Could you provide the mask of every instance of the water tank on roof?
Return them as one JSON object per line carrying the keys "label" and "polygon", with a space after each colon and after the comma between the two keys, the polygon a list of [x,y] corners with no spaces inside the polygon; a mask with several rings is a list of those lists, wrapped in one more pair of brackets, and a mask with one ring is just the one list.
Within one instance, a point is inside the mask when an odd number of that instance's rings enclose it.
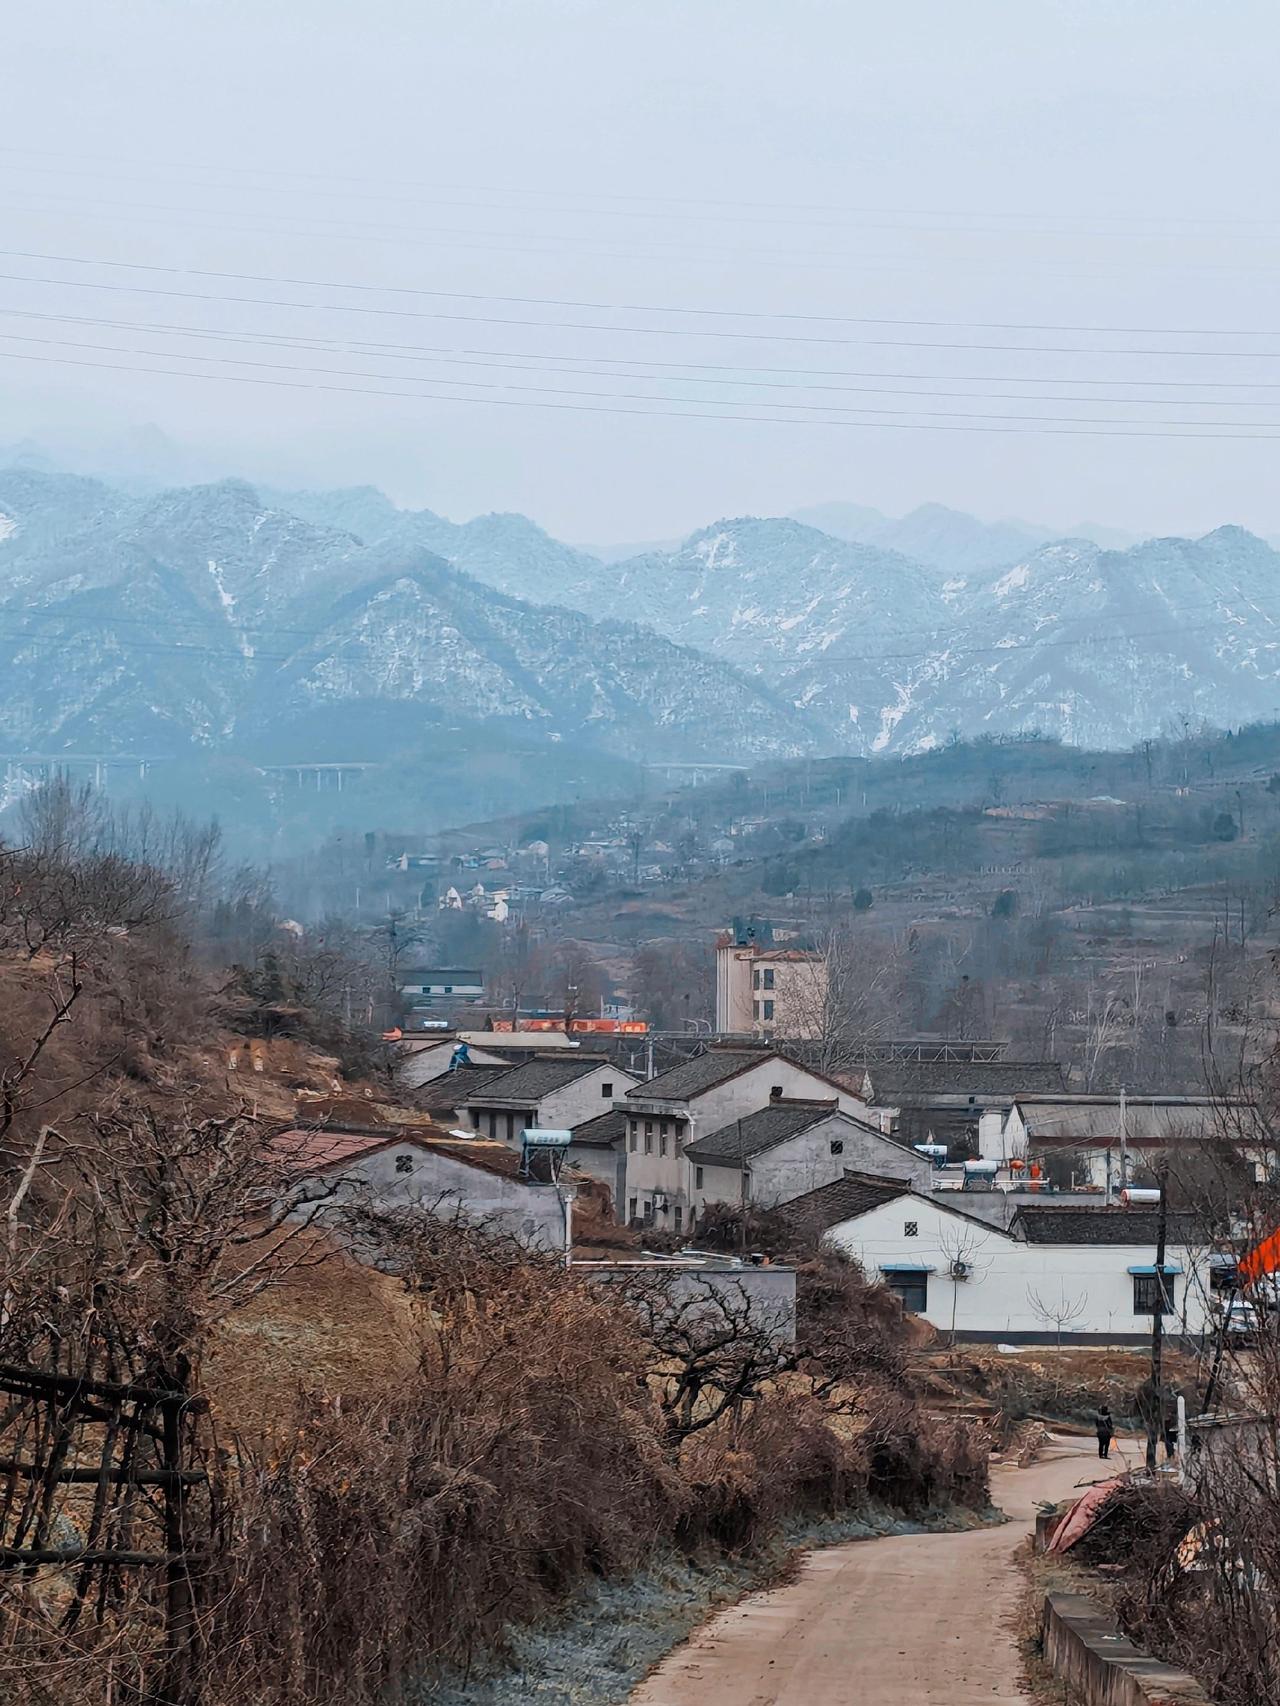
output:
{"label": "water tank on roof", "polygon": [[1159,1204],[1161,1196],[1159,1189],[1129,1187],[1120,1192],[1120,1199],[1123,1206],[1127,1207],[1154,1206]]}

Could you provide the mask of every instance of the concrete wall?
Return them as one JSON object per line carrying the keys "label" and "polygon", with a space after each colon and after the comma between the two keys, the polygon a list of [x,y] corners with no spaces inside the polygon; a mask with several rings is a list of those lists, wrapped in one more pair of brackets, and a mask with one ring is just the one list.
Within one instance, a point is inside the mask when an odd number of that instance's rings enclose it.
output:
{"label": "concrete wall", "polygon": [[1119,1631],[1117,1624],[1083,1595],[1053,1594],[1046,1598],[1042,1625],[1044,1656],[1055,1676],[1073,1691],[1073,1697],[1087,1706],[1176,1706],[1213,1706],[1209,1697],[1192,1677],[1144,1653]]}
{"label": "concrete wall", "polygon": [[[873,1277],[894,1264],[927,1267],[928,1301],[922,1315],[940,1329],[969,1338],[1053,1343],[1059,1327],[1036,1308],[1036,1299],[1053,1308],[1076,1304],[1061,1329],[1064,1341],[1144,1342],[1150,1338],[1151,1316],[1135,1314],[1131,1266],[1155,1264],[1152,1247],[1030,1244],[942,1206],[932,1199],[914,1195],[888,1203],[830,1230],[829,1240],[858,1259]],[[1169,1246],[1166,1262],[1183,1270],[1176,1280],[1177,1317],[1165,1317],[1166,1332],[1200,1335],[1207,1325],[1208,1272],[1205,1252]],[[971,1276],[959,1281],[950,1278],[951,1263],[958,1258],[970,1264]],[[916,1235],[907,1235],[908,1223],[916,1225]]]}
{"label": "concrete wall", "polygon": [[[845,1170],[864,1171],[909,1181],[914,1190],[929,1191],[932,1171],[927,1160],[835,1113],[803,1133],[748,1160],[745,1199],[761,1207],[775,1207],[842,1177]],[[699,1163],[690,1156],[688,1192],[695,1214],[709,1201],[739,1202],[745,1193],[739,1168],[701,1164],[702,1182],[698,1181]],[[832,1154],[832,1144],[840,1144],[839,1154]]]}
{"label": "concrete wall", "polygon": [[565,1154],[566,1163],[596,1180],[607,1189],[614,1219],[621,1221],[625,1214],[624,1196],[626,1175],[626,1160],[624,1146],[620,1143],[610,1148],[594,1145],[571,1145]]}
{"label": "concrete wall", "polygon": [[722,1305],[736,1320],[748,1306],[750,1319],[783,1344],[794,1340],[796,1328],[796,1271],[786,1266],[689,1268],[651,1262],[574,1263],[575,1269],[603,1282],[623,1285],[641,1279],[647,1284],[654,1275],[662,1276],[674,1300],[705,1298],[710,1316]]}
{"label": "concrete wall", "polygon": [[555,1187],[548,1185],[530,1185],[469,1164],[444,1153],[409,1142],[385,1147],[320,1176],[325,1184],[341,1183],[330,1214],[347,1205],[358,1203],[385,1210],[416,1208],[447,1216],[460,1211],[473,1220],[497,1221],[529,1246],[560,1250],[564,1243],[564,1212]]}

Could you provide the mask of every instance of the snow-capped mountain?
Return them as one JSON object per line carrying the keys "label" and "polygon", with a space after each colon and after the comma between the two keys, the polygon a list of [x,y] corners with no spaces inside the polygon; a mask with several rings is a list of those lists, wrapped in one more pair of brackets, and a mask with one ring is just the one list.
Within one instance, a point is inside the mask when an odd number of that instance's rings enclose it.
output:
{"label": "snow-capped mountain", "polygon": [[0,737],[11,751],[177,752],[186,746],[319,757],[337,740],[343,759],[375,757],[393,733],[402,744],[437,724],[490,723],[627,756],[727,759],[791,755],[814,749],[814,726],[767,685],[647,630],[499,595],[397,532],[374,545],[267,504],[250,486],[234,481],[135,499],[88,480],[23,471],[0,471]]}
{"label": "snow-capped mountain", "polygon": [[[960,735],[1038,730],[1091,745],[1121,745],[1185,721],[1231,724],[1280,714],[1280,554],[1238,527],[1110,551],[1084,538],[1033,544],[1008,561],[964,563],[963,529],[925,565],[882,545],[838,539],[793,519],[737,518],[703,529],[678,546],[607,565],[555,540],[523,516],[494,515],[457,525],[429,512],[400,511],[375,489],[266,495],[237,480],[152,494],[27,466],[0,471],[0,739],[13,751],[225,752],[358,758],[467,726],[647,758],[740,760],[822,751],[915,751]],[[941,521],[934,510],[916,513],[917,539]]]}

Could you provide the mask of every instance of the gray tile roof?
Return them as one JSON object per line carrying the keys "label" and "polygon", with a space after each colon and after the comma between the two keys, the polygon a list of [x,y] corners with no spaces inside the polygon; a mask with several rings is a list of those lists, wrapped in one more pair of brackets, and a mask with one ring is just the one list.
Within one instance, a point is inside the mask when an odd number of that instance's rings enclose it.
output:
{"label": "gray tile roof", "polygon": [[685,1154],[696,1161],[734,1165],[798,1135],[839,1112],[837,1103],[795,1099],[779,1099],[731,1124],[695,1139],[686,1145]]}
{"label": "gray tile roof", "polygon": [[[1073,1144],[1102,1146],[1118,1144],[1121,1126],[1119,1097],[1115,1096],[1057,1100],[1039,1098],[1018,1101],[1031,1141],[1065,1147]],[[1134,1098],[1126,1100],[1125,1123],[1127,1141],[1134,1144],[1162,1144],[1212,1137],[1222,1129],[1223,1107],[1210,1099]]]}
{"label": "gray tile roof", "polygon": [[1062,1066],[1054,1061],[999,1061],[896,1063],[866,1067],[872,1088],[873,1100],[880,1105],[898,1105],[936,1096],[1008,1097],[1011,1102],[1019,1093],[1063,1093],[1068,1088]]}
{"label": "gray tile roof", "polygon": [[[1029,1243],[1105,1246],[1137,1246],[1155,1248],[1158,1235],[1158,1213],[1156,1208],[1127,1209],[1119,1207],[1063,1208],[1036,1205],[1019,1207],[1015,1219],[1014,1230],[1021,1230]],[[1167,1243],[1171,1249],[1205,1242],[1205,1229],[1194,1215],[1174,1212],[1168,1215]]]}
{"label": "gray tile roof", "polygon": [[813,1235],[864,1214],[910,1192],[909,1181],[849,1171],[842,1178],[793,1199],[776,1211],[790,1225],[798,1231]]}
{"label": "gray tile roof", "polygon": [[627,1117],[621,1110],[612,1109],[572,1128],[573,1146],[601,1147],[611,1148],[626,1136]]}
{"label": "gray tile roof", "polygon": [[596,1056],[570,1053],[563,1055],[538,1056],[512,1068],[484,1085],[482,1090],[473,1093],[473,1100],[500,1105],[531,1105],[609,1063]]}
{"label": "gray tile roof", "polygon": [[724,1049],[716,1048],[675,1066],[651,1079],[635,1086],[627,1093],[638,1098],[677,1101],[683,1101],[699,1094],[774,1056],[775,1051],[768,1049]]}
{"label": "gray tile roof", "polygon": [[412,1105],[427,1110],[450,1110],[465,1105],[469,1095],[480,1091],[485,1084],[508,1073],[511,1068],[505,1064],[458,1068],[453,1071],[447,1071],[417,1087],[412,1094]]}

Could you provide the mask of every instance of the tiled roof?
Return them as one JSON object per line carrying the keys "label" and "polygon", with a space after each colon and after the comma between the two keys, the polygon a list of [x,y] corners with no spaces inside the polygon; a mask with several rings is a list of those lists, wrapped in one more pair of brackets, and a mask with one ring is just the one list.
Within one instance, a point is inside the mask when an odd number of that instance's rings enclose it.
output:
{"label": "tiled roof", "polygon": [[696,1161],[734,1165],[800,1134],[839,1111],[836,1102],[779,1099],[731,1124],[697,1138],[686,1145],[685,1154]]}
{"label": "tiled roof", "polygon": [[[1030,1243],[1108,1246],[1140,1246],[1154,1249],[1158,1238],[1158,1212],[1156,1208],[1128,1209],[1120,1207],[1068,1208],[1035,1205],[1019,1207],[1014,1223]],[[1174,1212],[1168,1215],[1167,1242],[1170,1248],[1205,1242],[1205,1229],[1194,1215]]]}
{"label": "tiled roof", "polygon": [[[1118,1145],[1121,1125],[1119,1096],[1053,1100],[1038,1097],[1018,1103],[1030,1140],[1061,1147],[1074,1144],[1100,1146]],[[1126,1140],[1133,1144],[1195,1141],[1218,1133],[1224,1114],[1221,1104],[1207,1098],[1127,1098],[1125,1109]]]}
{"label": "tiled roof", "polygon": [[736,1076],[751,1067],[774,1057],[774,1051],[768,1048],[752,1049],[746,1048],[738,1049],[716,1048],[676,1066],[654,1078],[632,1087],[628,1094],[638,1098],[674,1101],[684,1101]]}
{"label": "tiled roof", "polygon": [[611,1109],[572,1128],[572,1142],[575,1147],[612,1147],[626,1136],[627,1117],[621,1110]]}
{"label": "tiled roof", "polygon": [[1064,1093],[1067,1087],[1063,1067],[1054,1061],[1001,1061],[894,1063],[867,1067],[874,1102],[883,1105],[897,1105],[936,1096],[1008,1097],[1011,1102],[1020,1093]]}
{"label": "tiled roof", "polygon": [[545,1096],[561,1089],[608,1063],[596,1056],[576,1053],[564,1056],[540,1056],[516,1066],[485,1083],[481,1090],[473,1093],[472,1100],[505,1105],[526,1105],[538,1102]]}
{"label": "tiled roof", "polygon": [[849,1171],[840,1179],[793,1199],[775,1211],[791,1226],[810,1235],[825,1231],[845,1221],[855,1218],[909,1193],[911,1188],[909,1181]]}
{"label": "tiled roof", "polygon": [[450,1111],[463,1105],[471,1093],[480,1091],[486,1083],[509,1073],[512,1068],[504,1064],[467,1067],[447,1071],[417,1087],[413,1094],[414,1104],[426,1110]]}
{"label": "tiled roof", "polygon": [[414,1147],[447,1156],[486,1172],[516,1177],[520,1162],[519,1151],[501,1142],[480,1138],[456,1138],[439,1126],[360,1131],[294,1126],[279,1131],[263,1145],[267,1158],[299,1179],[341,1168],[382,1149]]}

